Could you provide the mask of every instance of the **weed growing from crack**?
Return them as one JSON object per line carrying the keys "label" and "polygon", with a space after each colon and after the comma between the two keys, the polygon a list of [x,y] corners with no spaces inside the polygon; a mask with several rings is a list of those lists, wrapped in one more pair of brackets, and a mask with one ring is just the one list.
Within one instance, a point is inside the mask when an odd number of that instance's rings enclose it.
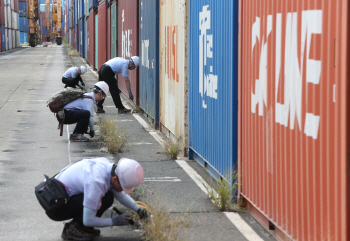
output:
{"label": "weed growing from crack", "polygon": [[103,145],[105,145],[110,153],[117,153],[115,152],[121,153],[123,147],[127,146],[129,140],[128,139],[125,133],[119,129],[114,119],[109,117],[106,117],[102,118],[99,124],[100,130],[100,138],[102,139]]}
{"label": "weed growing from crack", "polygon": [[164,145],[165,149],[168,154],[172,159],[176,159],[178,155],[181,150],[181,148],[179,143],[177,140],[174,144],[171,140],[168,140]]}

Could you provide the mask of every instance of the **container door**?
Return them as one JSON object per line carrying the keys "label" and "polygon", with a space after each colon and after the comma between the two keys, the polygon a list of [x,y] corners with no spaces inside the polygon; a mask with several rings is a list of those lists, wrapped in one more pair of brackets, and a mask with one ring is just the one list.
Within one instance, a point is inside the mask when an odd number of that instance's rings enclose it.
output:
{"label": "container door", "polygon": [[118,27],[117,20],[117,4],[114,3],[111,7],[111,58],[117,57],[117,38],[118,34],[117,27]]}
{"label": "container door", "polygon": [[98,14],[96,14],[95,17],[95,68],[97,71],[99,67],[98,64]]}

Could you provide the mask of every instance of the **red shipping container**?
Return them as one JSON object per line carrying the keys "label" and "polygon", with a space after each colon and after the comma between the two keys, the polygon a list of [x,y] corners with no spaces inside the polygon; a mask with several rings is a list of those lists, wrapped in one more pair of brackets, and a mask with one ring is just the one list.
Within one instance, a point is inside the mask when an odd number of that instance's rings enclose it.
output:
{"label": "red shipping container", "polygon": [[14,0],[14,12],[17,12],[17,14],[19,10],[19,6],[18,1],[20,0]]}
{"label": "red shipping container", "polygon": [[94,70],[95,68],[95,17],[96,13],[93,9],[93,11],[90,11],[89,15],[88,24],[88,30],[89,34],[88,38],[88,60],[90,65]]}
{"label": "red shipping container", "polygon": [[5,25],[5,9],[3,1],[0,0],[0,25]]}
{"label": "red shipping container", "polygon": [[107,62],[111,57],[111,10],[110,6],[107,10],[107,44],[106,48],[107,54]]}
{"label": "red shipping container", "polygon": [[76,35],[75,37],[76,34],[75,33],[76,31],[74,27],[72,30],[73,36],[73,37],[72,41],[73,39],[72,44],[73,44],[72,46],[75,50],[76,42]]}
{"label": "red shipping container", "polygon": [[239,194],[246,202],[248,210],[267,228],[274,226],[276,236],[282,240],[304,240],[311,241],[330,240],[345,241],[350,240],[350,193],[349,189],[350,123],[350,101],[349,58],[350,54],[349,1],[341,0],[298,0],[288,1],[266,0],[240,0],[240,17],[239,98],[239,129],[241,184],[239,188]]}
{"label": "red shipping container", "polygon": [[102,65],[107,61],[107,2],[101,2],[98,8],[98,69]]}
{"label": "red shipping container", "polygon": [[[139,56],[139,0],[119,0],[118,5],[118,55],[123,58],[128,59],[133,56]],[[138,104],[139,97],[138,93],[139,89],[139,72],[138,68],[129,72],[129,78],[132,92],[134,96],[134,103]],[[118,77],[119,81],[119,87],[126,96],[128,96],[128,92],[123,78],[120,74]]]}

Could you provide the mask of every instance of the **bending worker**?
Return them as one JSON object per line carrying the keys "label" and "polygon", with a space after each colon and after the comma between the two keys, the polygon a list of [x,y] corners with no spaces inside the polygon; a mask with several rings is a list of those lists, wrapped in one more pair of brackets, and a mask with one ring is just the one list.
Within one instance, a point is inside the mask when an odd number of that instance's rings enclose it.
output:
{"label": "bending worker", "polygon": [[66,205],[59,209],[46,213],[51,220],[58,221],[62,221],[72,219],[72,221],[65,224],[61,237],[65,240],[90,240],[95,236],[100,235],[100,230],[93,227],[102,227],[128,225],[132,219],[129,214],[122,214],[113,218],[101,218],[102,214],[113,204],[114,198],[129,209],[133,210],[139,214],[141,218],[147,217],[148,214],[146,210],[136,205],[134,200],[129,195],[144,179],[144,172],[142,166],[136,161],[131,159],[125,158],[120,159],[117,165],[108,159],[103,157],[91,159],[84,159],[62,170],[56,177],[64,186],[69,196],[69,199]]}
{"label": "bending worker", "polygon": [[80,81],[83,87],[85,84],[82,79],[80,75],[82,75],[87,72],[87,68],[84,66],[79,67],[72,67],[70,68],[63,74],[62,81],[65,85],[65,89],[67,87],[71,87],[76,88],[74,87],[78,86],[81,87],[78,85]]}
{"label": "bending worker", "polygon": [[[127,113],[132,110],[125,108],[122,102],[119,94],[119,90],[116,79],[115,80],[115,75],[121,74],[124,78],[127,90],[128,90],[130,99],[133,100],[133,96],[130,85],[130,81],[128,77],[129,75],[129,70],[133,70],[139,66],[139,56],[132,56],[129,60],[119,57],[114,58],[108,61],[100,67],[98,72],[99,76],[99,81],[105,81],[109,86],[110,91],[113,101],[115,105],[118,109],[118,113]],[[97,104],[97,113],[106,113],[103,109],[103,100]]]}
{"label": "bending worker", "polygon": [[[93,138],[95,134],[94,129],[94,122],[93,118],[94,114],[94,106],[95,102],[102,101],[106,96],[109,90],[108,86],[105,82],[101,81],[95,84],[93,92],[85,93],[82,98],[79,98],[67,104],[63,108],[65,117],[64,124],[72,124],[77,123],[75,128],[73,132],[70,136],[70,140],[75,141],[89,141],[89,139],[83,135],[87,132],[89,125],[90,129],[89,135]],[[58,121],[60,122],[58,115],[57,116]]]}

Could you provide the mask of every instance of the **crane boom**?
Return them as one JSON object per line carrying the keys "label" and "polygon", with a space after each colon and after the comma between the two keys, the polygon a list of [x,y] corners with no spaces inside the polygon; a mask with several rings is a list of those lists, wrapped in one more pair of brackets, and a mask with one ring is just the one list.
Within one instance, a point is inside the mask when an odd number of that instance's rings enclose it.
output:
{"label": "crane boom", "polygon": [[29,44],[31,47],[35,47],[40,41],[40,37],[39,35],[41,31],[40,25],[37,24],[37,22],[39,18],[39,9],[38,0],[28,0],[27,5],[27,17],[29,21],[28,27],[29,29]]}

